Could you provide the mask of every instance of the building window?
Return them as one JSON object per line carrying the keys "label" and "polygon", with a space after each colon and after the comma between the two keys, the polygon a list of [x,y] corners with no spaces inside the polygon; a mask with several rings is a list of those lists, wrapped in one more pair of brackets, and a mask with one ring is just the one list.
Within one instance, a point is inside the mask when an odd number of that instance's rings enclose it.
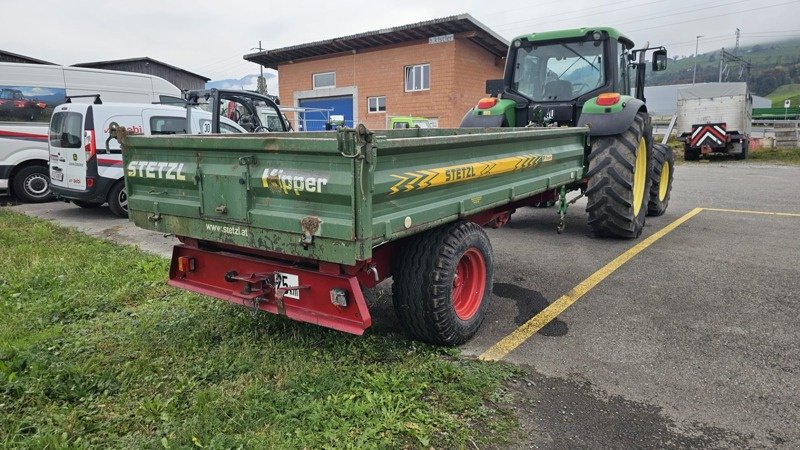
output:
{"label": "building window", "polygon": [[313,89],[330,88],[335,87],[335,72],[328,72],[324,73],[313,74]]}
{"label": "building window", "polygon": [[368,97],[368,113],[382,112],[386,111],[386,96],[381,96],[379,97]]}
{"label": "building window", "polygon": [[430,90],[430,64],[420,64],[422,65],[406,66],[405,69],[405,91],[409,92],[414,91]]}

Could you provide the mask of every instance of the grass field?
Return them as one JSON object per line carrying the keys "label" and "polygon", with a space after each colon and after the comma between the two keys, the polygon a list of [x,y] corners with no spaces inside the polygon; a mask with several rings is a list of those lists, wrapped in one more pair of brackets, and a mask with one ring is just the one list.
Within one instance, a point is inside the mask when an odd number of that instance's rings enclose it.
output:
{"label": "grass field", "polygon": [[115,245],[0,209],[0,428],[0,448],[442,448],[469,448],[501,445],[516,436],[518,424],[509,408],[502,382],[515,373],[507,366],[462,359],[455,350],[430,347],[398,336],[369,332],[362,338],[261,314],[253,317],[248,310],[166,287],[167,261],[132,248]]}
{"label": "grass field", "polygon": [[779,87],[767,96],[772,102],[772,108],[783,108],[785,99],[789,99],[791,102],[791,106],[794,107],[800,106],[800,84],[788,84]]}

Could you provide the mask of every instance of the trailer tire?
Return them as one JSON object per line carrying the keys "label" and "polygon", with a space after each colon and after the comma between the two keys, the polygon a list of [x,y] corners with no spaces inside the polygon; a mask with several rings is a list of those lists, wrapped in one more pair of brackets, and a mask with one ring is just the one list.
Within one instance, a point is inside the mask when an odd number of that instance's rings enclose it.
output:
{"label": "trailer tire", "polygon": [[586,193],[588,200],[586,210],[589,215],[589,224],[597,235],[603,237],[636,238],[641,234],[644,226],[651,181],[652,135],[649,123],[649,116],[643,112],[638,112],[630,126],[623,134],[594,138],[589,156],[589,169],[586,175],[588,182]]}
{"label": "trailer tire", "polygon": [[393,300],[396,313],[410,337],[434,344],[453,346],[463,344],[475,334],[484,319],[491,296],[493,281],[493,261],[491,244],[485,232],[476,223],[460,221],[428,231],[408,240],[400,251],[394,273]]}
{"label": "trailer tire", "polygon": [[127,194],[125,188],[125,184],[123,180],[120,180],[113,185],[109,192],[107,200],[109,208],[114,215],[123,218],[128,218],[127,199]]}
{"label": "trailer tire", "polygon": [[684,160],[687,161],[695,161],[700,159],[700,153],[698,149],[694,149],[689,146],[688,144],[684,144]]}
{"label": "trailer tire", "polygon": [[742,147],[742,149],[740,153],[736,154],[735,158],[738,160],[744,160],[747,158],[748,154],[748,139],[742,139],[741,143]]}
{"label": "trailer tire", "polygon": [[674,168],[674,154],[672,149],[664,144],[657,143],[653,145],[653,165],[651,175],[651,183],[647,215],[650,216],[659,216],[663,215],[667,208],[669,202],[673,180]]}

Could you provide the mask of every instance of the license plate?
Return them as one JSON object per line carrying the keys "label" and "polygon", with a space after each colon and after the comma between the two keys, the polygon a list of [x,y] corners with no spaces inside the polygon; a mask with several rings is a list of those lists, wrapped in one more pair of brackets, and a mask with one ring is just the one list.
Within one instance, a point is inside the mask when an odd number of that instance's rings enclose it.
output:
{"label": "license plate", "polygon": [[[299,276],[291,274],[276,272],[274,282],[276,288],[299,287]],[[291,298],[299,300],[299,289],[296,289],[285,292],[284,297]]]}
{"label": "license plate", "polygon": [[62,172],[55,171],[51,171],[51,175],[50,178],[55,181],[63,181],[63,176],[64,176]]}

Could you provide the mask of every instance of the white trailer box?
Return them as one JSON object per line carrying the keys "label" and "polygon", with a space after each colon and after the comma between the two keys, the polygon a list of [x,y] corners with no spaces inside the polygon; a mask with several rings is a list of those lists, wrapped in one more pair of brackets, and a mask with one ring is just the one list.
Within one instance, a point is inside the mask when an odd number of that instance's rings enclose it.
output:
{"label": "white trailer box", "polygon": [[676,128],[679,138],[684,141],[684,156],[686,160],[696,160],[702,155],[714,153],[723,153],[734,154],[739,160],[747,157],[752,121],[752,97],[745,82],[735,83],[703,83],[679,88],[677,98],[677,119]]}
{"label": "white trailer box", "polygon": [[678,135],[692,133],[692,125],[712,123],[726,123],[728,132],[736,132],[749,136],[751,132],[752,112],[752,97],[745,82],[735,82],[733,83],[702,83],[683,87],[678,90],[677,105],[677,120],[676,129]]}

